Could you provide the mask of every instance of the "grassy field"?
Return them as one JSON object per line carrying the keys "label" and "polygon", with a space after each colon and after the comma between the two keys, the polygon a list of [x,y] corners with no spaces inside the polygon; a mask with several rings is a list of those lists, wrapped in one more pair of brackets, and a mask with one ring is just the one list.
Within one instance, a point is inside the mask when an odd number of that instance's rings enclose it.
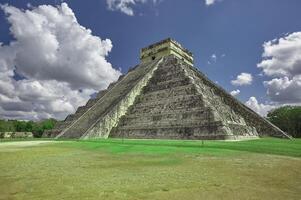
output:
{"label": "grassy field", "polygon": [[74,200],[95,199],[176,199],[261,199],[300,199],[301,193],[301,140],[285,140],[267,138],[255,140],[235,142],[211,141],[177,141],[155,140],[118,140],[60,141],[23,141],[14,142],[4,141],[0,142],[0,199],[6,200],[13,199],[26,199],[30,200],[45,199],[70,199]]}

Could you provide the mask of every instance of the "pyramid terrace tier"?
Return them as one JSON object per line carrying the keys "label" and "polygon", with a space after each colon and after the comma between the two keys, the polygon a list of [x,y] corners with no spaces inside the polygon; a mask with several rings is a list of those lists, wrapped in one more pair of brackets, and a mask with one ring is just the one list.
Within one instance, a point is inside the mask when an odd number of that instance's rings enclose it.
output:
{"label": "pyramid terrace tier", "polygon": [[148,125],[151,126],[172,125],[177,126],[184,125],[182,126],[189,125],[198,125],[210,122],[210,119],[212,122],[213,117],[212,113],[209,108],[204,109],[192,110],[185,111],[183,110],[163,111],[160,113],[155,113],[131,114],[127,115],[122,118],[121,119],[119,123],[119,127],[132,126]]}
{"label": "pyramid terrace tier", "polygon": [[169,108],[169,109],[197,107],[203,106],[202,100],[200,99],[200,95],[180,95],[170,98],[159,98],[157,99],[149,97],[147,98],[143,97],[143,96],[138,99],[133,109],[139,110],[144,108],[151,109],[157,107],[160,109]]}
{"label": "pyramid terrace tier", "polygon": [[[209,140],[218,140],[248,138],[254,138],[258,137],[251,132],[245,132],[245,134],[226,134],[223,129],[224,125],[220,122],[212,122],[203,125],[197,126],[173,126],[151,127],[126,127],[118,129],[117,130],[113,129],[110,137],[115,138],[121,138],[144,139],[173,139],[200,140],[204,139]],[[246,126],[241,126],[241,129],[245,129],[245,131],[249,131],[244,127]]]}

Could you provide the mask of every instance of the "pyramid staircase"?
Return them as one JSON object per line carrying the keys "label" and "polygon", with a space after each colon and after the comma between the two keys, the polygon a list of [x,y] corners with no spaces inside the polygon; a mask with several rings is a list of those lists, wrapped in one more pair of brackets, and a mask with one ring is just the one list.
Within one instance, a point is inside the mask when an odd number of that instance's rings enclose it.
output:
{"label": "pyramid staircase", "polygon": [[55,137],[59,135],[59,134],[70,126],[79,118],[91,108],[92,108],[97,101],[102,98],[102,96],[116,83],[114,83],[110,85],[108,89],[100,91],[96,96],[96,98],[89,99],[85,106],[82,106],[78,107],[78,108],[74,114],[72,114],[68,115],[64,121],[60,121],[58,122],[53,130],[47,131],[44,133],[46,137]]}
{"label": "pyramid staircase", "polygon": [[247,125],[241,116],[232,113],[227,122],[214,113],[214,108],[204,102],[204,95],[198,91],[196,86],[186,72],[183,66],[190,67],[175,57],[170,56],[165,59],[164,65],[160,65],[149,82],[144,88],[142,92],[136,99],[135,103],[130,107],[128,111],[120,120],[117,126],[111,132],[110,137],[143,138],[157,138],[180,139],[234,139],[238,137],[257,137],[258,135],[256,128]]}
{"label": "pyramid staircase", "polygon": [[143,49],[141,56],[142,62],[109,86],[106,90],[100,91],[95,99],[90,99],[85,106],[79,107],[75,113],[70,115],[62,122],[57,124],[54,130],[45,132],[44,137],[69,138],[78,138],[82,139],[115,137],[138,138],[188,139],[230,139],[253,138],[264,136],[272,136],[286,138],[291,137],[250,109],[207,78],[193,66],[192,54],[175,42],[167,40]]}
{"label": "pyramid staircase", "polygon": [[135,98],[142,88],[143,88],[162,59],[157,60],[138,65],[129,71],[125,76],[121,76],[117,82],[111,84],[107,90],[99,92],[96,98],[89,100],[85,106],[79,108],[75,113],[68,116],[66,118],[63,122],[57,124],[53,130],[47,131],[44,135],[45,137],[68,138],[108,137],[109,132],[113,126],[115,126],[120,116],[124,114],[129,106],[133,103]]}

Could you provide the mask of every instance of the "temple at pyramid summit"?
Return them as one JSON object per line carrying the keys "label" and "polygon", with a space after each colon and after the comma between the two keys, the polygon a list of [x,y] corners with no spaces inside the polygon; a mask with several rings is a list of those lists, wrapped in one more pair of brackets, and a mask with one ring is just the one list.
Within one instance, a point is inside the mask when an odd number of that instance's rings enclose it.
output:
{"label": "temple at pyramid summit", "polygon": [[173,40],[169,38],[141,49],[140,56],[140,64],[130,69],[127,74],[120,76],[116,82],[110,84],[107,89],[99,92],[96,98],[90,99],[85,106],[79,107],[75,113],[67,116],[65,120],[57,124],[54,129],[45,133],[45,137],[86,139],[95,138],[111,138],[176,139],[216,139],[220,140],[252,138],[267,136],[286,138],[291,137],[274,125],[247,107],[209,79],[194,66],[192,53]]}

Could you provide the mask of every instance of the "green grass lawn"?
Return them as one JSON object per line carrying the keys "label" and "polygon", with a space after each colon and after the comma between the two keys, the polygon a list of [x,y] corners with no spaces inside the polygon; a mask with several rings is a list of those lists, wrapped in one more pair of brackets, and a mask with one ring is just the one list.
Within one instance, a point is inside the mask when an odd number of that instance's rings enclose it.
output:
{"label": "green grass lawn", "polygon": [[45,199],[81,199],[128,199],[132,200],[139,199],[245,199],[300,199],[301,193],[301,140],[291,140],[266,138],[255,140],[234,142],[214,141],[181,141],[159,140],[123,140],[119,139],[76,141],[60,141],[36,144],[41,140],[12,142],[6,141],[0,141],[0,199],[26,199],[30,200]]}

